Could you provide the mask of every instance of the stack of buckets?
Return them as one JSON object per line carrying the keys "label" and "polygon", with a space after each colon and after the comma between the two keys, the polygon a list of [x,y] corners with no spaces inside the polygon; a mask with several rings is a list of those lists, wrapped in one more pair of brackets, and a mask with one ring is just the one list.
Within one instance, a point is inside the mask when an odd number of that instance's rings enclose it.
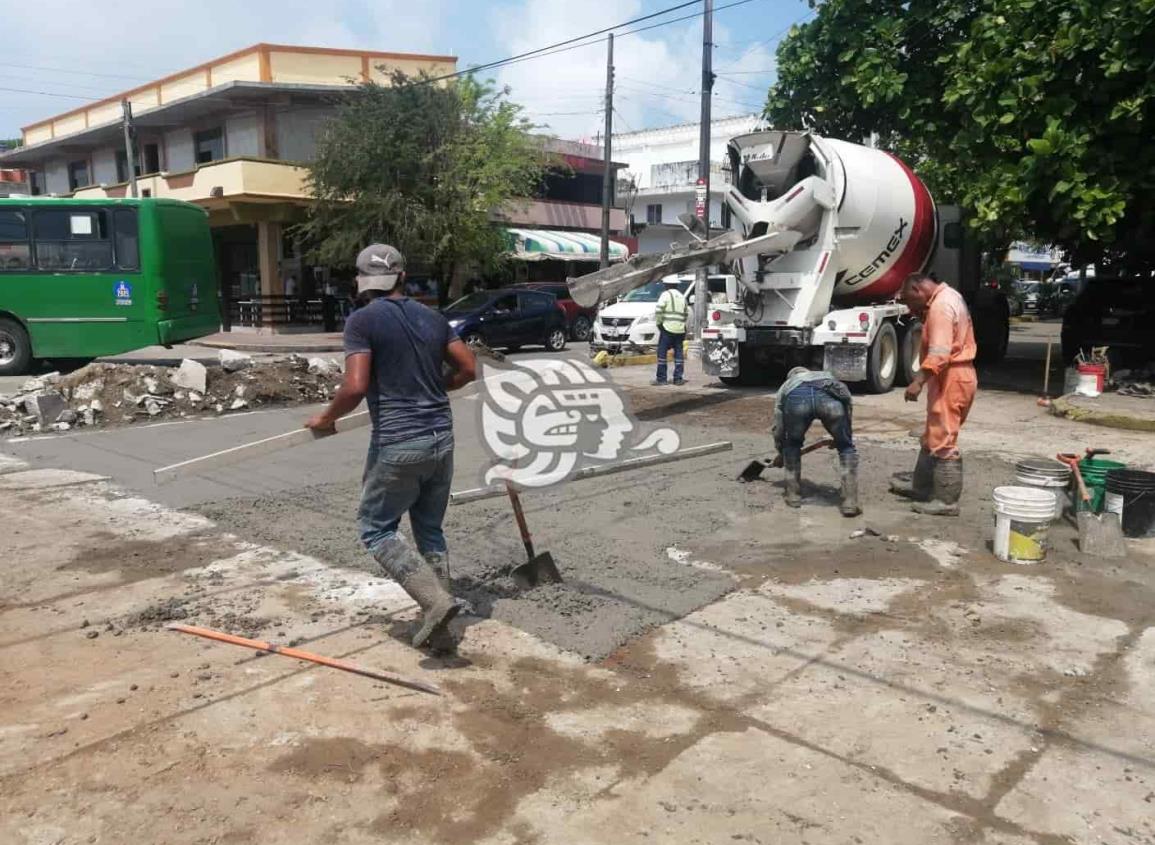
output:
{"label": "stack of buckets", "polygon": [[1042,459],[1026,459],[1016,465],[1016,485],[999,487],[994,490],[994,500],[996,521],[993,547],[996,556],[1005,561],[1017,563],[1036,563],[1046,558],[1048,528],[1051,522],[1062,517],[1067,500],[1066,492],[1070,484],[1071,468],[1057,461]]}
{"label": "stack of buckets", "polygon": [[1104,487],[1104,507],[1106,511],[1119,514],[1124,536],[1131,538],[1155,538],[1155,472],[1142,471],[1116,467],[1107,472]]}

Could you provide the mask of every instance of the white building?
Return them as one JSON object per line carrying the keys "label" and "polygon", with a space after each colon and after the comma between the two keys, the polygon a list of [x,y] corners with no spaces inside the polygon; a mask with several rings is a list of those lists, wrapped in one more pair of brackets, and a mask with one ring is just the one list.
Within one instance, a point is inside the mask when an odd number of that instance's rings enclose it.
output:
{"label": "white building", "polygon": [[[685,212],[695,213],[699,152],[699,123],[688,123],[679,125],[613,135],[613,158],[628,162],[627,168],[619,173],[619,199],[629,204],[640,253],[663,252],[674,242],[687,242],[691,237],[677,222],[678,215]],[[726,183],[724,170],[727,143],[732,138],[764,127],[763,120],[754,114],[716,120],[711,123],[711,154],[710,227],[712,233],[728,228],[729,220],[723,209],[722,196]],[[628,192],[622,187],[624,183],[633,186]]]}

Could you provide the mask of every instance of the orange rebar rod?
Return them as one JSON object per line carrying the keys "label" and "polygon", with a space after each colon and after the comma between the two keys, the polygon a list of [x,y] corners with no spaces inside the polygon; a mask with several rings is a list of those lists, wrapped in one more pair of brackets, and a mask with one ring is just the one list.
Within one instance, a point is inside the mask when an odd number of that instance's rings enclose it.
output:
{"label": "orange rebar rod", "polygon": [[435,685],[421,681],[406,678],[393,673],[367,669],[345,660],[333,658],[294,648],[242,637],[197,626],[178,624],[170,624],[167,629],[256,650],[302,660],[372,678],[384,682],[436,695],[441,695],[440,689]]}

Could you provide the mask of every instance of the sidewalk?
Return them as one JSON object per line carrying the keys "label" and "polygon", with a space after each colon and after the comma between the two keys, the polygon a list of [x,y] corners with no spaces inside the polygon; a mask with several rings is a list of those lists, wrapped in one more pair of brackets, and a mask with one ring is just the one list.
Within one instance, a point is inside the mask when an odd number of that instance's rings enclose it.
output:
{"label": "sidewalk", "polygon": [[235,331],[233,332],[220,332],[191,341],[189,345],[219,349],[231,349],[248,353],[256,352],[287,353],[294,352],[306,353],[342,351],[343,347],[341,332],[290,333],[284,334],[260,334],[253,332]]}

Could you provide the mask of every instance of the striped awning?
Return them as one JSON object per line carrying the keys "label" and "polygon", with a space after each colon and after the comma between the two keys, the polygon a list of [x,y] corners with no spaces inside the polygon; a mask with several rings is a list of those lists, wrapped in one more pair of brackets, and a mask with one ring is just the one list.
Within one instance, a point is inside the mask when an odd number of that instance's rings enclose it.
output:
{"label": "striped awning", "polygon": [[[517,260],[537,261],[549,259],[598,261],[600,254],[600,237],[589,233],[571,231],[507,228],[512,242],[511,256]],[[627,246],[610,240],[609,255],[611,262],[624,261],[628,256]]]}

